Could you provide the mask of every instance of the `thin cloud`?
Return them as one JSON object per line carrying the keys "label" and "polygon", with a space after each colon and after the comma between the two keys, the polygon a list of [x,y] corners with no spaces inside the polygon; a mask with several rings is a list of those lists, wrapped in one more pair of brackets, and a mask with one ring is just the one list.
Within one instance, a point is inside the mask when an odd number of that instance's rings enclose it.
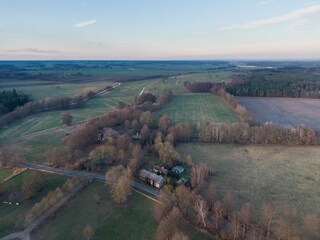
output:
{"label": "thin cloud", "polygon": [[26,53],[43,54],[57,54],[62,53],[62,52],[55,50],[45,50],[33,48],[22,48],[20,49],[16,49],[6,50],[6,52],[15,53]]}
{"label": "thin cloud", "polygon": [[93,20],[88,20],[77,23],[75,25],[76,28],[81,28],[86,27],[90,25],[94,24],[98,21],[95,19],[91,19]]}
{"label": "thin cloud", "polygon": [[251,29],[269,25],[274,25],[287,22],[305,18],[313,16],[320,14],[320,5],[315,5],[310,7],[309,7],[293,11],[293,12],[279,16],[271,18],[254,21],[243,24],[239,24],[228,26],[223,27],[219,29],[220,31],[229,30],[234,30]]}

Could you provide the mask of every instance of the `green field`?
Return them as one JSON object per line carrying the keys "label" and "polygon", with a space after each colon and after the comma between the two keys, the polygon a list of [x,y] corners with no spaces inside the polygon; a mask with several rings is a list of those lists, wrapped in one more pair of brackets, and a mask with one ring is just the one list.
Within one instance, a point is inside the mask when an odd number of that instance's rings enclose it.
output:
{"label": "green field", "polygon": [[[86,103],[85,107],[81,108],[68,110],[73,117],[73,123],[78,123],[94,117],[100,116],[116,107],[119,101],[127,103],[132,102],[135,96],[139,95],[142,89],[145,88],[145,92],[152,92],[157,94],[168,88],[172,89],[175,95],[178,95],[168,107],[163,111],[177,115],[173,118],[178,121],[190,118],[191,119],[186,121],[195,123],[206,121],[234,121],[236,118],[230,108],[224,104],[221,100],[216,97],[204,94],[202,98],[191,95],[185,96],[180,95],[188,94],[183,85],[184,80],[194,80],[192,81],[210,79],[211,74],[214,81],[219,81],[213,77],[220,76],[224,79],[229,76],[230,72],[225,72],[209,73],[211,72],[177,76],[180,80],[173,77],[166,79],[152,79],[125,83],[111,92],[92,99]],[[66,111],[55,111],[51,112],[46,112],[35,114],[20,120],[15,121],[6,128],[0,130],[0,141],[8,140],[42,131],[48,129],[62,126],[62,114]],[[34,91],[34,94],[41,94],[37,97],[50,96],[76,95],[79,92],[107,85],[109,82],[95,82],[91,83],[72,84],[68,83],[60,84],[60,89],[56,89],[56,85],[47,85],[39,86],[40,89],[28,86],[25,90],[30,92]],[[189,102],[186,108],[184,101]],[[188,111],[192,111],[192,115],[188,115]],[[179,108],[179,112],[175,111]],[[199,114],[200,120],[198,118]]]}
{"label": "green field", "polygon": [[[142,81],[131,83],[123,84],[118,88],[111,92],[94,98],[86,103],[84,107],[75,109],[67,110],[73,117],[73,123],[78,123],[89,119],[95,117],[100,116],[116,107],[119,101],[122,101],[126,103],[131,102],[135,96],[139,94],[144,86],[147,86],[156,83],[157,80],[149,81]],[[62,126],[62,114],[67,111],[53,111],[51,112],[45,112],[32,115],[23,119],[18,120],[11,124],[6,128],[0,130],[0,140],[5,140],[12,139],[48,129]]]}
{"label": "green field", "polygon": [[13,172],[13,170],[12,169],[0,168],[0,182],[4,180],[6,177],[10,176]]}
{"label": "green field", "polygon": [[[52,218],[44,225],[33,233],[33,237],[43,237],[46,239],[86,239],[83,233],[83,229],[88,225],[93,228],[93,239],[107,239],[120,240],[124,239],[128,240],[143,239],[154,239],[156,229],[158,224],[153,217],[153,211],[154,203],[150,200],[138,194],[134,193],[129,202],[124,205],[116,205],[111,199],[108,192],[103,184],[96,182],[89,186],[78,194]],[[193,240],[202,239],[209,239],[207,236],[193,229],[191,232]],[[96,201],[98,197],[99,202]]]}
{"label": "green field", "polygon": [[218,194],[222,196],[229,192],[233,192],[242,203],[246,201],[251,201],[259,208],[263,202],[268,202],[275,201],[279,206],[283,206],[287,204],[294,206],[302,213],[316,213],[320,217],[320,161],[319,157],[320,153],[320,148],[316,147],[292,147],[270,146],[255,146],[200,144],[192,143],[178,145],[179,152],[191,155],[194,162],[207,162],[214,172],[213,180],[218,186]]}
{"label": "green field", "polygon": [[89,91],[94,91],[103,88],[107,86],[112,86],[113,82],[106,81],[102,82],[78,83],[53,83],[33,82],[25,81],[26,83],[21,82],[23,81],[13,81],[15,82],[10,81],[9,87],[8,84],[0,84],[0,91],[7,90],[12,90],[14,87],[17,91],[21,91],[27,94],[31,95],[34,100],[44,99],[48,97],[71,97],[71,98]]}
{"label": "green field", "polygon": [[209,71],[198,73],[189,74],[185,75],[181,75],[173,78],[178,81],[178,84],[182,84],[187,81],[192,82],[226,82],[230,81],[230,76],[232,73],[231,71],[227,71],[220,70],[216,71]]}
{"label": "green field", "polygon": [[158,112],[158,115],[167,114],[172,117],[173,121],[176,123],[189,123],[198,124],[208,122],[232,122],[237,121],[237,117],[230,107],[223,102],[220,98],[211,94],[187,94],[183,95],[174,96],[173,100],[163,109]]}
{"label": "green field", "polygon": [[[0,195],[0,237],[10,234],[21,229],[25,216],[35,203],[40,201],[48,192],[54,189],[63,185],[67,178],[59,175],[56,175],[41,173],[44,178],[44,188],[36,197],[29,200],[26,200],[20,197],[16,200],[12,200],[12,205],[2,203],[5,201],[10,201],[10,194],[15,193],[20,193],[21,189],[22,182],[27,178],[30,173],[30,169],[0,186],[0,192],[3,192]],[[16,205],[17,201],[20,205]]]}

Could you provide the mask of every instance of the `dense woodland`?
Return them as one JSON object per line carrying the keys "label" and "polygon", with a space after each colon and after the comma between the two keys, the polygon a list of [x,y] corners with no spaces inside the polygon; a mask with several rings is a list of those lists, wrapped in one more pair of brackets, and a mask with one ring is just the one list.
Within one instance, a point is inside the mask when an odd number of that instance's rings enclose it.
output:
{"label": "dense woodland", "polygon": [[300,68],[296,67],[292,68],[288,68],[256,70],[252,71],[248,74],[237,75],[237,81],[227,86],[226,90],[233,95],[238,96],[267,97],[283,97],[306,98],[320,98],[320,77],[318,68]]}
{"label": "dense woodland", "polygon": [[31,97],[21,92],[18,93],[14,88],[12,91],[4,91],[0,92],[0,116],[9,112],[11,112],[17,107],[22,106],[27,103],[31,101],[32,101]]}

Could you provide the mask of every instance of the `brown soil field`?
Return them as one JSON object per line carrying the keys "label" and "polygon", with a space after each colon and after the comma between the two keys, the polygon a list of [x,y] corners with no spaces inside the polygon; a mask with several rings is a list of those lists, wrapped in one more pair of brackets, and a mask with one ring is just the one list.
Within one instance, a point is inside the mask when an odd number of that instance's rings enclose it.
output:
{"label": "brown soil field", "polygon": [[251,112],[255,115],[257,119],[263,123],[270,121],[274,123],[286,126],[302,124],[308,125],[318,132],[320,129],[320,99],[318,99],[285,98],[247,97],[237,97],[241,104],[245,106],[247,110]]}

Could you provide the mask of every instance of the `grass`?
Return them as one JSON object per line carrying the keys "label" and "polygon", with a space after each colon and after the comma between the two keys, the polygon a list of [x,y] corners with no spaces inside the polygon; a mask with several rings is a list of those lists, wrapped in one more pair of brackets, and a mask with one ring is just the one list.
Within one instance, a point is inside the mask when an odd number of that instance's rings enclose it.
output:
{"label": "grass", "polygon": [[[83,230],[88,224],[94,229],[94,239],[153,239],[156,230],[157,224],[153,217],[153,204],[146,198],[140,195],[133,194],[132,198],[129,203],[123,206],[114,204],[107,193],[104,185],[100,183],[94,183],[82,191],[73,199],[53,218],[42,227],[35,232],[33,236],[42,236],[48,239],[84,239]],[[100,203],[95,202],[95,198],[100,197]]]}
{"label": "grass", "polygon": [[11,148],[16,148],[19,152],[20,156],[24,156],[23,157],[26,161],[39,162],[44,162],[45,156],[46,151],[53,148],[58,146],[65,135],[67,133],[64,131],[61,131],[57,132],[51,132],[47,134],[41,135],[34,137],[20,140],[18,143],[11,143]]}
{"label": "grass", "polygon": [[316,147],[293,147],[271,146],[252,146],[230,145],[199,144],[191,143],[189,144],[180,144],[178,147],[179,152],[185,154],[190,154],[195,162],[207,162],[214,172],[214,176],[212,181],[218,185],[218,193],[221,197],[228,192],[233,192],[238,198],[240,203],[247,201],[253,202],[259,209],[263,202],[268,202],[275,201],[280,207],[288,204],[295,207],[303,213],[316,213],[320,217],[320,177],[319,173],[320,169],[320,158],[319,160],[320,149]]}
{"label": "grass", "polygon": [[230,75],[233,73],[229,71],[217,70],[219,71],[210,71],[198,73],[191,74],[185,75],[181,75],[174,78],[179,81],[177,82],[181,84],[182,84],[187,81],[192,82],[226,82],[230,81]]}
{"label": "grass", "polygon": [[107,81],[79,83],[65,83],[53,82],[55,83],[24,81],[11,81],[6,85],[0,83],[0,91],[7,90],[12,90],[14,87],[17,91],[21,91],[27,94],[30,94],[34,100],[44,99],[48,97],[73,97],[82,93],[85,93],[89,91],[93,91],[113,84],[113,82]]}
{"label": "grass", "polygon": [[[100,183],[95,182],[79,193],[62,209],[44,225],[33,233],[33,238],[42,237],[46,239],[86,239],[83,233],[84,228],[89,225],[93,228],[93,239],[131,240],[140,239],[154,239],[158,224],[153,217],[153,209],[154,203],[145,197],[135,193],[131,196],[128,203],[124,205],[118,205],[113,203],[104,185]],[[190,229],[191,239],[196,240],[211,239],[207,235],[192,228]],[[95,200],[99,198],[99,203]]]}
{"label": "grass", "polygon": [[11,169],[4,168],[0,168],[0,182],[4,180],[6,177],[10,176],[13,172],[13,170]]}
{"label": "grass", "polygon": [[186,95],[182,95],[174,96],[173,100],[163,109],[158,112],[159,115],[166,114],[170,115],[175,123],[189,123],[198,124],[208,122],[232,122],[237,121],[237,117],[230,107],[223,102],[219,97],[209,94],[190,94]]}
{"label": "grass", "polygon": [[[235,117],[228,107],[217,98],[204,95],[203,99],[192,96],[180,96],[187,93],[182,84],[186,80],[190,80],[194,81],[199,80],[212,79],[212,81],[217,81],[217,76],[221,76],[223,80],[231,73],[227,72],[219,72],[215,73],[209,72],[186,75],[181,75],[176,78],[162,79],[152,79],[134,82],[125,83],[111,92],[95,98],[87,102],[84,108],[67,110],[73,117],[73,123],[78,123],[94,117],[100,116],[116,107],[119,101],[127,103],[131,102],[141,91],[145,87],[145,92],[152,92],[157,94],[167,88],[171,88],[179,98],[174,99],[174,103],[170,104],[171,108],[167,111],[176,112],[176,107],[180,108],[183,101],[188,100],[190,109],[186,108],[181,113],[183,118],[187,115],[186,111],[201,107],[200,113],[204,119],[219,121],[229,120]],[[35,114],[20,120],[14,122],[4,129],[0,129],[0,141],[8,140],[23,136],[48,129],[62,126],[62,114],[66,111],[55,111],[51,112],[46,112]],[[42,94],[45,96],[54,96],[71,95],[89,89],[106,85],[109,82],[92,82],[94,83],[73,84],[68,83],[60,84],[60,89],[55,88],[59,85],[42,85],[37,88],[26,86],[26,90],[33,91],[38,94]],[[196,118],[197,110],[191,122],[197,122]],[[178,121],[180,119],[177,114]],[[194,103],[190,102],[197,101]]]}
{"label": "grass", "polygon": [[[2,203],[5,201],[10,201],[10,194],[15,193],[20,193],[22,184],[29,175],[31,171],[29,170],[21,174],[0,186],[0,192],[3,192],[0,195],[0,237],[2,237],[9,234],[20,230],[23,224],[24,219],[29,210],[32,208],[35,203],[40,201],[49,191],[53,190],[58,187],[63,185],[67,178],[59,175],[54,175],[45,173],[41,173],[44,178],[44,189],[35,197],[29,200],[27,200],[20,198],[16,200],[12,200],[13,204],[10,205]],[[16,201],[20,203],[20,205],[15,205]]]}
{"label": "grass", "polygon": [[[157,83],[157,80],[145,80],[147,81],[142,81],[123,84],[118,88],[111,92],[97,97],[87,102],[83,108],[73,109],[67,111],[68,112],[73,116],[73,123],[78,123],[89,119],[95,117],[100,116],[116,107],[119,101],[127,103],[131,102],[135,96],[139,94],[144,86],[148,86]],[[13,138],[24,136],[48,129],[62,126],[62,115],[65,111],[54,111],[52,112],[45,112],[31,115],[23,119],[18,120],[11,124],[6,128],[0,130],[0,140],[4,140],[15,139]]]}

